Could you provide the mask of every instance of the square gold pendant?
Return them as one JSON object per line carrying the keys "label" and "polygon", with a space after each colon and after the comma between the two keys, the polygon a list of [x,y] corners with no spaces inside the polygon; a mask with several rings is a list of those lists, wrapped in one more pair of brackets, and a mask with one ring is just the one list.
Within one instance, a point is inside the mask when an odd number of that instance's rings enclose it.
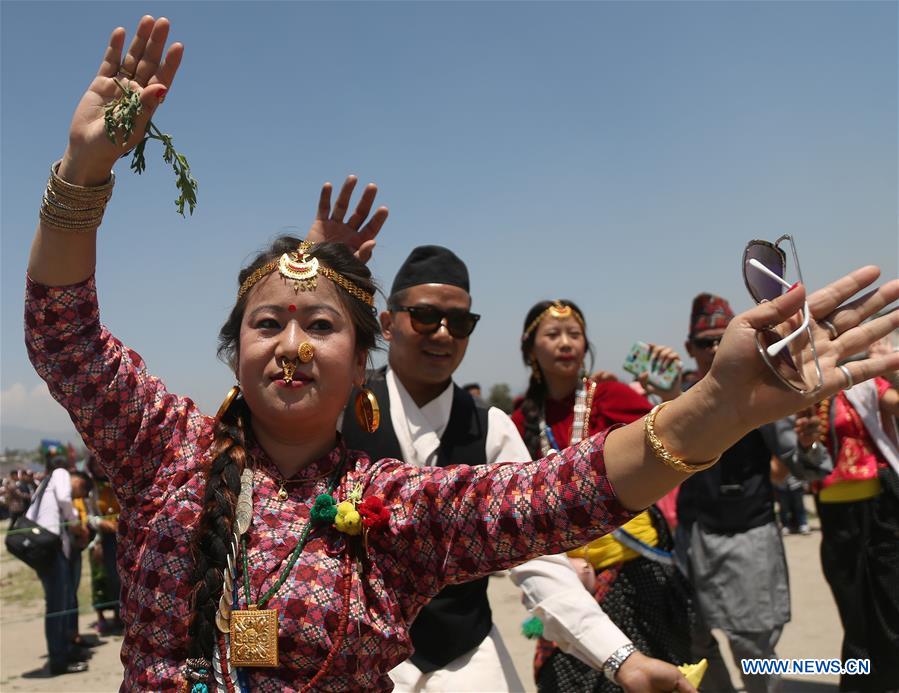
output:
{"label": "square gold pendant", "polygon": [[278,667],[278,611],[273,609],[262,610],[251,608],[247,610],[233,610],[230,616],[230,635],[231,665],[237,667]]}

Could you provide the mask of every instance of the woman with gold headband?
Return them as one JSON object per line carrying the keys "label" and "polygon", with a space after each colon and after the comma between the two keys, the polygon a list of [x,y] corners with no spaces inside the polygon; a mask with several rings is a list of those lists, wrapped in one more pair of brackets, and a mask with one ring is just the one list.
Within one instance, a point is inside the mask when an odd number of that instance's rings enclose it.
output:
{"label": "woman with gold headband", "polygon": [[[567,556],[546,556],[513,569],[511,578],[522,587],[528,608],[536,615],[525,629],[531,637],[543,631],[536,648],[534,670],[540,691],[615,691],[621,684],[627,691],[641,690],[631,682],[665,680],[677,665],[690,661],[690,588],[670,558],[671,538],[662,515],[653,506],[614,532],[569,552]],[[540,301],[528,311],[521,340],[522,358],[532,371],[525,399],[511,416],[535,460],[615,425],[627,424],[647,416],[653,405],[629,386],[612,379],[590,380],[585,373],[585,357],[591,351],[582,310],[570,300]],[[678,358],[674,351],[664,347],[653,347],[652,357],[664,365]],[[673,383],[670,394],[678,391],[679,383]]]}
{"label": "woman with gold headband", "polygon": [[[711,373],[644,428],[641,422],[583,439],[579,446],[536,462],[422,470],[391,460],[374,461],[341,445],[337,420],[355,386],[362,384],[368,351],[375,345],[374,288],[367,268],[344,245],[281,238],[239,274],[235,305],[220,334],[220,350],[239,382],[215,417],[204,415],[190,399],[169,393],[136,352],[122,345],[100,321],[94,280],[97,230],[112,189],[111,169],[123,151],[105,133],[102,110],[117,94],[116,78],[127,80],[144,104],[129,145],[134,146],[175,76],[184,49],[176,42],[165,51],[169,22],[144,16],[126,53],[124,28],[114,30],[98,73],[76,109],[63,159],[51,171],[28,268],[25,320],[29,357],[106,471],[121,504],[119,524],[125,690],[184,691],[389,690],[387,671],[411,654],[407,629],[421,606],[447,584],[469,580],[540,555],[572,549],[624,523],[692,472],[709,464],[747,429],[800,408],[811,400],[783,387],[756,353],[754,329],[789,318],[805,298],[801,289],[738,316],[728,329]],[[377,210],[366,225],[376,189],[367,187],[353,215],[343,223],[354,183],[351,178],[330,210],[330,187],[325,188],[309,241],[343,239],[366,257],[387,210]],[[853,330],[858,320],[899,295],[899,281],[874,291],[858,311],[841,313],[843,336],[833,343],[817,330],[819,359],[826,375],[825,395],[840,389],[843,377],[833,364],[852,345],[869,342],[899,322],[895,315]],[[809,297],[814,315],[827,315],[852,293],[874,281],[877,272],[868,267]],[[860,381],[896,365],[899,356],[853,363],[853,376]],[[378,413],[371,399],[360,395],[357,409],[361,425],[375,427]],[[693,691],[681,676],[666,683],[668,690]]]}

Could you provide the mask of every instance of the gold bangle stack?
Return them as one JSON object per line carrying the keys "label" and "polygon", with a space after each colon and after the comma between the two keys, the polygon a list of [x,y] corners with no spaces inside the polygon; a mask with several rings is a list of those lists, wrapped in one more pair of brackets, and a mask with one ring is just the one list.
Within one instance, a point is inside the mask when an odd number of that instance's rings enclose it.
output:
{"label": "gold bangle stack", "polygon": [[644,432],[646,442],[657,459],[676,471],[683,473],[690,474],[705,470],[715,465],[722,456],[719,455],[709,462],[688,463],[670,453],[659,438],[655,431],[655,419],[659,412],[668,402],[663,402],[653,408],[644,420]]}
{"label": "gold bangle stack", "polygon": [[40,215],[41,221],[56,228],[78,232],[92,231],[98,228],[102,220],[107,203],[111,196],[115,180],[112,172],[109,181],[103,185],[87,187],[71,184],[60,178],[56,172],[61,162],[58,161],[51,165],[50,176],[42,200]]}

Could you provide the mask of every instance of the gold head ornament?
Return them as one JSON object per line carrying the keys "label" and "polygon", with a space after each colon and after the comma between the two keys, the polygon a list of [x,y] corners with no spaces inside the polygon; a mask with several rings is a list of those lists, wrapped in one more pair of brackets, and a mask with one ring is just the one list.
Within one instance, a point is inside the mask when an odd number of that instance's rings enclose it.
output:
{"label": "gold head ornament", "polygon": [[573,316],[580,324],[582,328],[585,328],[584,321],[580,313],[568,305],[562,304],[560,300],[555,300],[529,324],[522,335],[521,340],[526,341],[542,320],[548,316],[555,319],[565,319]]}
{"label": "gold head ornament", "polygon": [[292,283],[295,293],[302,291],[314,291],[317,286],[317,277],[321,275],[326,277],[356,298],[373,307],[375,297],[361,288],[338,272],[326,266],[317,259],[309,254],[314,244],[303,240],[296,250],[282,254],[279,259],[270,262],[254,271],[242,284],[238,293],[238,301],[247,294],[253,286],[266,276],[277,270],[284,279]]}

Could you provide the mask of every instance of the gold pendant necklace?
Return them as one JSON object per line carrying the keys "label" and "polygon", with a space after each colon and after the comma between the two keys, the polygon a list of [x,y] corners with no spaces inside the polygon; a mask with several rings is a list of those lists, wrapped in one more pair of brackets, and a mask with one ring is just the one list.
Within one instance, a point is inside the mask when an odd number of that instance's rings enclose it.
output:
{"label": "gold pendant necklace", "polygon": [[[240,537],[243,562],[243,578],[247,607],[243,609],[235,609],[230,612],[230,648],[231,664],[236,667],[275,667],[279,665],[278,654],[278,609],[261,609],[285,582],[305,547],[313,526],[311,516],[307,521],[295,547],[279,577],[269,590],[254,602],[250,602],[249,562],[246,535]],[[328,495],[332,494],[340,481],[346,461],[345,451],[342,458],[333,472],[326,491]],[[277,496],[281,500],[288,498],[284,485],[291,482],[282,480]]]}
{"label": "gold pendant necklace", "polygon": [[276,609],[258,609],[255,604],[250,604],[246,610],[236,610],[231,612],[230,630],[231,642],[231,664],[236,667],[278,667],[278,614]]}

